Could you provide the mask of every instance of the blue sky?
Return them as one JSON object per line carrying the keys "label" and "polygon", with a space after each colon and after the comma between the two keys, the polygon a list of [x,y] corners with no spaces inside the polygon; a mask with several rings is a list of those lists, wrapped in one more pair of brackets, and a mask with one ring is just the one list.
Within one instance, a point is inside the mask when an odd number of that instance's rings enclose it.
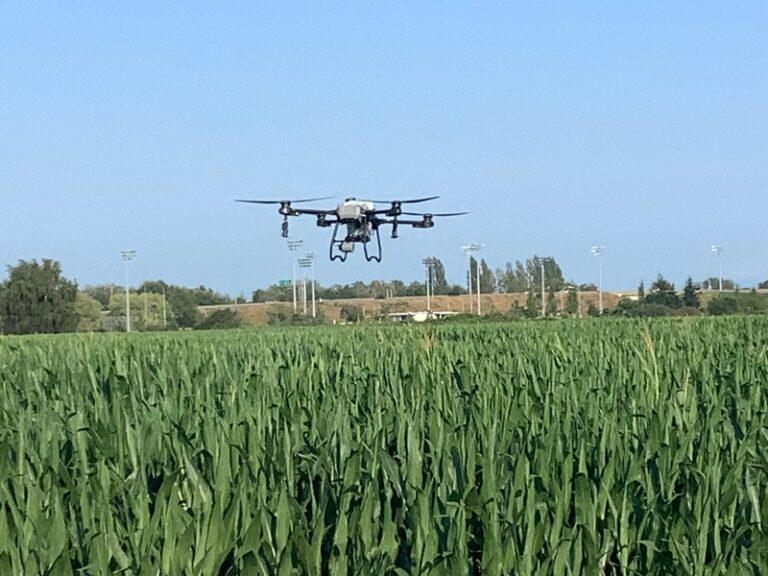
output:
{"label": "blue sky", "polygon": [[465,265],[461,244],[484,242],[483,256],[493,268],[536,254],[555,256],[567,277],[578,282],[597,281],[597,265],[589,246],[602,244],[605,289],[634,289],[642,278],[649,284],[659,271],[675,283],[716,274],[717,264],[709,246],[721,244],[723,274],[747,285],[768,277],[768,2],[499,2],[471,3],[445,2],[4,2],[0,20],[0,264],[45,257],[60,260],[66,274],[82,285],[123,281],[120,249],[136,249],[131,281],[160,278],[187,286],[202,284],[235,295],[291,277],[290,258],[273,208],[235,204],[232,199],[322,196],[399,198],[440,194],[428,207],[435,211],[470,210],[469,216],[441,221],[431,230],[402,230],[399,240],[384,239],[384,263],[366,263],[357,252],[344,265],[327,261],[328,229],[317,229],[310,218],[292,219],[292,234],[318,255],[316,274],[322,284],[378,279],[422,279],[421,258],[433,255],[444,261],[449,281],[462,283]]}

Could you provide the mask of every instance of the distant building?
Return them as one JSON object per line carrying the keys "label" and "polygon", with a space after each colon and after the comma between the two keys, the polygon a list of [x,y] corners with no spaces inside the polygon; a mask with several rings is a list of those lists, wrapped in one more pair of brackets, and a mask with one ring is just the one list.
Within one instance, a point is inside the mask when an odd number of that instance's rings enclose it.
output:
{"label": "distant building", "polygon": [[399,322],[408,321],[419,322],[423,322],[427,320],[438,320],[457,315],[457,312],[447,311],[441,311],[425,312],[427,311],[413,312],[400,312],[388,314],[388,318],[392,321]]}

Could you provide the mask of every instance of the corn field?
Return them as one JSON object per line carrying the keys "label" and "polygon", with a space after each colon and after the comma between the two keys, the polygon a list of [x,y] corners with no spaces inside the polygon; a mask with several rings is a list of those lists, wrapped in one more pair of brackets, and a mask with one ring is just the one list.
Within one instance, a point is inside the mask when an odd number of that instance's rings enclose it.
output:
{"label": "corn field", "polygon": [[0,575],[122,574],[141,575],[359,574],[768,575],[768,387],[768,318],[640,320],[595,320],[476,325],[336,327],[207,333],[106,335],[9,338],[0,339]]}

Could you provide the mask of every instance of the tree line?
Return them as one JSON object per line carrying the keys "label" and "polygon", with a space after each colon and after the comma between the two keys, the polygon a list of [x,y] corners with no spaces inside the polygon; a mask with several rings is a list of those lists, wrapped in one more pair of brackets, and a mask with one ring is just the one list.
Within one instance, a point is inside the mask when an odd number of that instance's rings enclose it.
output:
{"label": "tree line", "polygon": [[[64,276],[59,262],[49,259],[24,261],[8,267],[8,277],[0,286],[0,330],[8,334],[59,333],[125,329],[127,315],[125,287],[109,284],[79,288],[76,282]],[[197,307],[205,305],[234,303],[229,297],[202,286],[193,289],[172,285],[159,280],[146,282],[136,289],[129,289],[128,299],[132,329],[144,331],[152,330],[195,329],[216,327],[223,322],[228,326],[239,323],[234,315],[225,313],[202,317]]]}
{"label": "tree line", "polygon": [[[77,284],[63,275],[60,263],[50,259],[23,261],[8,267],[8,277],[0,286],[0,330],[7,334],[53,333],[125,329],[127,316],[125,287],[109,284],[79,288]],[[526,295],[524,306],[516,305],[504,315],[509,318],[533,318],[542,315],[578,315],[580,292],[597,290],[596,285],[567,282],[556,260],[535,257],[510,263],[493,271],[483,259],[470,258],[469,265],[474,293],[478,276],[481,293],[520,293]],[[128,298],[132,329],[144,331],[157,330],[224,328],[240,325],[239,317],[232,310],[219,310],[204,316],[200,314],[199,306],[244,303],[242,295],[234,299],[204,286],[188,288],[155,280],[145,282],[135,289],[129,289]],[[722,279],[723,292],[718,292],[702,306],[700,296],[701,290],[720,289],[721,279],[710,277],[697,284],[689,277],[681,293],[660,274],[647,290],[641,281],[636,297],[623,299],[614,307],[602,311],[605,316],[656,316],[700,314],[768,313],[768,295],[738,289],[731,279]],[[391,296],[423,296],[426,290],[426,281],[406,283],[401,280],[362,282],[324,287],[316,283],[316,298],[323,299],[385,298]],[[467,293],[467,287],[447,282],[444,266],[438,258],[432,258],[430,283],[434,295],[461,295]],[[273,285],[253,292],[251,302],[292,301],[293,286]],[[564,306],[558,307],[554,295],[565,292]],[[588,310],[589,315],[600,315],[593,303]],[[768,289],[767,280],[758,284],[757,289]]]}
{"label": "tree line", "polygon": [[[508,262],[504,267],[493,271],[484,259],[470,258],[466,274],[471,275],[472,291],[477,291],[479,271],[479,285],[481,293],[522,293],[532,290],[540,290],[541,266],[544,268],[545,288],[560,291],[566,285],[561,268],[554,258],[544,259],[535,255],[524,261]],[[389,296],[419,296],[426,293],[427,273],[425,268],[425,280],[407,283],[397,279],[388,282],[377,280],[367,283],[359,281],[348,284],[335,284],[327,287],[315,282],[316,297],[324,300],[370,298],[385,298]],[[430,290],[435,295],[462,295],[468,293],[468,284],[451,284],[447,281],[445,268],[440,258],[430,257],[431,264]],[[256,303],[290,301],[293,297],[292,285],[275,284],[265,288],[254,290],[250,301]],[[589,283],[578,286],[582,290],[598,290],[594,284]]]}

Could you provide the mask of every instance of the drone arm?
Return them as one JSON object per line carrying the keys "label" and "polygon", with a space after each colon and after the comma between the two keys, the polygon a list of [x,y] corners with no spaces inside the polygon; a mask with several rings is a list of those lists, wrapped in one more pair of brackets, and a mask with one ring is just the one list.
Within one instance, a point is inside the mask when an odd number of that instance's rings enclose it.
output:
{"label": "drone arm", "polygon": [[378,222],[381,224],[392,224],[394,229],[401,224],[411,226],[415,228],[429,228],[434,226],[434,221],[430,218],[424,218],[420,220],[403,220],[399,219],[387,220],[382,220]]}
{"label": "drone arm", "polygon": [[308,209],[300,208],[291,208],[291,215],[298,216],[303,214],[319,216],[323,215],[325,216],[332,215],[336,215],[336,210]]}
{"label": "drone arm", "polygon": [[380,215],[391,216],[396,216],[399,214],[399,210],[394,208],[388,208],[382,209],[369,210],[365,212],[366,216],[376,216]]}

